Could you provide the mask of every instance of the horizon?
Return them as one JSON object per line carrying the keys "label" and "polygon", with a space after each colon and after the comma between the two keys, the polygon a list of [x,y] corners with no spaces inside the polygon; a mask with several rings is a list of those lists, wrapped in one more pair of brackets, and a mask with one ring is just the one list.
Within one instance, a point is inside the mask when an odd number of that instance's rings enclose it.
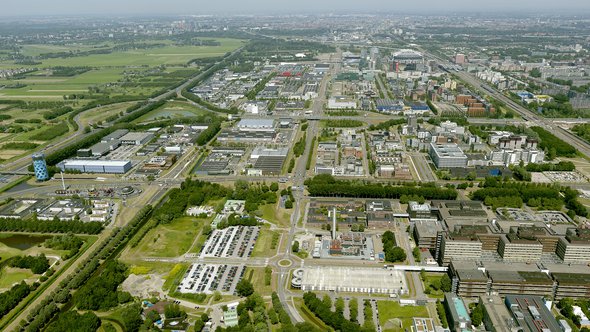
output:
{"label": "horizon", "polygon": [[237,16],[268,15],[317,15],[391,14],[428,15],[439,14],[443,15],[454,14],[490,14],[494,15],[519,14],[541,15],[546,14],[590,16],[590,2],[584,3],[574,0],[565,0],[558,3],[546,1],[541,2],[529,0],[515,2],[507,0],[500,0],[493,3],[475,3],[463,0],[450,0],[443,3],[432,0],[424,0],[417,6],[407,3],[393,3],[383,0],[367,0],[361,4],[350,0],[328,0],[317,3],[310,0],[301,0],[295,3],[280,3],[269,0],[254,0],[250,2],[226,1],[211,3],[200,0],[171,0],[164,4],[154,0],[128,0],[122,3],[112,0],[106,0],[99,3],[83,3],[71,0],[60,0],[49,2],[38,0],[29,0],[11,4],[0,13],[1,18],[13,18],[87,16],[127,17],[132,16],[196,16],[209,15],[218,16],[222,15]]}

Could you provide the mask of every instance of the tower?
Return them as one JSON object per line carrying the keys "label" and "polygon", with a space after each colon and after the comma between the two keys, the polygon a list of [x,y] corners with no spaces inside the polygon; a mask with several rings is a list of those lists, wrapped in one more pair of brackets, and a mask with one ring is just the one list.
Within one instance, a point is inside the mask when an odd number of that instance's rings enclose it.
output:
{"label": "tower", "polygon": [[43,153],[36,153],[32,155],[32,157],[34,170],[37,181],[45,181],[49,179],[49,175],[46,162]]}

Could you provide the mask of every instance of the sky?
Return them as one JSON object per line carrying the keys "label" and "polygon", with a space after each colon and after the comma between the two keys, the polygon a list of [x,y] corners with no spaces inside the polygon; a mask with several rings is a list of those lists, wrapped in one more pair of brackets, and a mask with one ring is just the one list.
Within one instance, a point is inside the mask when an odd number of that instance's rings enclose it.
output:
{"label": "sky", "polygon": [[315,0],[0,0],[0,16],[47,16],[84,14],[117,16],[128,15],[170,15],[185,14],[189,15],[210,14],[246,14],[269,13],[273,14],[300,13],[357,13],[396,12],[415,13],[426,12],[430,13],[457,12],[499,12],[503,13],[515,11],[523,12],[528,11],[553,13],[558,12],[590,15],[590,0],[489,0],[485,1],[477,0]]}

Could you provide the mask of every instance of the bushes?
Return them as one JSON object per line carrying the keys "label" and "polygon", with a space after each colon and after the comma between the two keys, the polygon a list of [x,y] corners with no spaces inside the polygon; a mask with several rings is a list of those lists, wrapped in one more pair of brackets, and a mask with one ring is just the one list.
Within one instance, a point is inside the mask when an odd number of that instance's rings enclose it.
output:
{"label": "bushes", "polygon": [[297,157],[301,156],[304,152],[305,151],[306,139],[306,133],[304,133],[302,137],[294,144],[293,148],[293,152],[296,157]]}
{"label": "bushes", "polygon": [[526,171],[533,172],[556,171],[571,171],[575,170],[575,166],[573,162],[567,161],[561,161],[556,164],[544,163],[542,164],[530,163],[526,165]]}

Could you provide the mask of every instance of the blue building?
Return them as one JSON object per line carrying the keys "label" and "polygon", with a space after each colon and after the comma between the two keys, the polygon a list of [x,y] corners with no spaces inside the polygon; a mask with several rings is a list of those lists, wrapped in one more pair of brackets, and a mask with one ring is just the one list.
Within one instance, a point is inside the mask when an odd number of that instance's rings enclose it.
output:
{"label": "blue building", "polygon": [[43,153],[36,153],[32,155],[32,157],[34,170],[37,181],[45,181],[49,179],[49,175],[46,162]]}

